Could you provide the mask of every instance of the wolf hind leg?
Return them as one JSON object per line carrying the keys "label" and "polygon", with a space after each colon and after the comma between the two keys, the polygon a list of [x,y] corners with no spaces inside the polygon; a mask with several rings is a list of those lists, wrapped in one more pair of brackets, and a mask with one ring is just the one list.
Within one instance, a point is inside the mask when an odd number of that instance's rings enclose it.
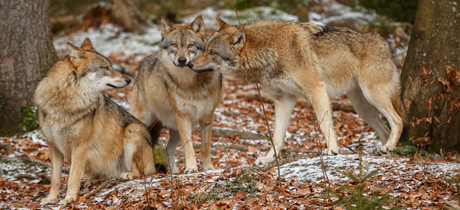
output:
{"label": "wolf hind leg", "polygon": [[170,172],[173,173],[177,173],[180,171],[179,170],[175,162],[175,152],[178,145],[181,141],[180,135],[178,131],[177,130],[169,129],[170,137],[170,138],[167,145],[166,152],[166,160],[169,167]]}
{"label": "wolf hind leg", "polygon": [[201,155],[201,161],[202,169],[205,171],[210,170],[214,170],[214,167],[211,160],[211,143],[212,125],[214,118],[214,117],[213,113],[210,114],[202,117],[201,123],[200,128],[201,126],[201,147],[200,151]]}
{"label": "wolf hind leg", "polygon": [[354,88],[347,92],[348,96],[354,107],[358,115],[368,124],[376,131],[383,145],[387,142],[390,133],[383,123],[379,118],[379,110],[374,106],[368,102],[363,93],[360,87],[357,84]]}
{"label": "wolf hind leg", "polygon": [[[293,109],[297,101],[295,96],[289,95],[284,95],[278,100],[274,100],[275,106],[275,129],[273,139],[273,143],[277,153],[279,156],[284,143],[285,134],[288,126]],[[254,165],[266,164],[275,161],[275,155],[273,145],[269,152],[265,156],[257,158]]]}
{"label": "wolf hind leg", "polygon": [[360,86],[363,92],[364,97],[375,107],[383,114],[389,123],[391,128],[390,134],[387,142],[382,146],[381,151],[384,153],[394,150],[401,134],[403,126],[403,121],[394,108],[391,99],[391,92],[390,94],[391,87],[385,84],[381,85],[376,84],[368,85],[360,83]]}

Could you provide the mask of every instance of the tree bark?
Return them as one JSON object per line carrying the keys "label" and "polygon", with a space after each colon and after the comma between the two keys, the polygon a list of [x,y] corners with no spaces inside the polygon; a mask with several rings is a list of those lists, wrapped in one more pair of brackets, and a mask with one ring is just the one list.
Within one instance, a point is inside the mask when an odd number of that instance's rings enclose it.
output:
{"label": "tree bark", "polygon": [[0,27],[1,31],[0,36],[0,136],[11,136],[21,131],[24,118],[24,111],[29,106],[33,106],[33,93],[38,83],[50,68],[58,59],[53,45],[50,27],[49,6],[49,0],[0,0]]}
{"label": "tree bark", "polygon": [[[442,90],[442,86],[436,83],[436,79],[440,77],[449,81],[446,76],[446,67],[450,66],[458,71],[460,67],[460,12],[459,1],[445,0],[419,0],[416,15],[415,23],[412,33],[406,60],[403,69],[401,77],[402,91],[408,113],[409,118],[413,123],[410,129],[410,135],[415,140],[426,135],[431,139],[431,149],[438,150],[439,147],[446,151],[460,150],[460,117],[454,114],[459,113],[458,109],[449,111],[449,107],[442,98],[438,100],[433,100],[430,110],[428,100]],[[424,64],[428,72],[432,70],[434,83],[428,82],[422,87],[422,71],[421,69]],[[454,98],[456,94],[460,95],[460,87],[457,86],[452,88],[447,94]],[[419,120],[419,124],[416,123],[419,118],[431,119],[432,122],[424,123]],[[440,122],[435,120],[435,116],[439,118]],[[448,124],[449,118],[452,119]]]}

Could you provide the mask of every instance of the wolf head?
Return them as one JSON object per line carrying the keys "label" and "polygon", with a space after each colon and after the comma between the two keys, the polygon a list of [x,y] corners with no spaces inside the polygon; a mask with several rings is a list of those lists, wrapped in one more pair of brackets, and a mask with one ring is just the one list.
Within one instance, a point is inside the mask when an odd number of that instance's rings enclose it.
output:
{"label": "wolf head", "polygon": [[80,83],[84,85],[89,89],[97,91],[103,91],[105,90],[122,88],[129,84],[132,80],[119,72],[114,70],[111,63],[107,58],[100,54],[94,49],[90,40],[87,37],[80,47],[77,47],[68,42],[67,45],[69,52],[69,59],[72,66],[74,70],[74,73],[78,79]]}
{"label": "wolf head", "polygon": [[187,66],[188,62],[203,51],[206,41],[204,34],[204,22],[202,17],[198,16],[191,24],[173,24],[162,16],[161,23],[161,32],[162,40],[160,44],[160,58],[163,63],[167,65],[171,65],[169,69],[183,68],[188,70]]}
{"label": "wolf head", "polygon": [[240,61],[241,57],[240,54],[243,49],[245,41],[245,34],[238,28],[229,25],[222,20],[218,17],[216,17],[220,25],[220,29],[209,38],[207,43],[205,47],[205,51],[201,54],[197,56],[188,64],[189,68],[196,72],[210,71],[215,70],[225,74],[231,74],[232,70],[236,70],[240,68]]}

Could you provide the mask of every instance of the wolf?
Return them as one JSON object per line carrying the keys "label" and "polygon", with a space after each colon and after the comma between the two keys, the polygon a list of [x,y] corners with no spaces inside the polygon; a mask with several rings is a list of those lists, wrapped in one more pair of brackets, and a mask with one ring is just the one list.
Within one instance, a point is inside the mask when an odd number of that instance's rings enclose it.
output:
{"label": "wolf", "polygon": [[95,50],[92,45],[91,41],[87,38],[79,48],[68,42],[67,46],[70,54],[62,60],[56,63],[38,85],[34,93],[34,101],[38,107],[40,128],[50,147],[50,157],[52,165],[51,182],[51,187],[49,195],[41,201],[41,205],[57,202],[60,185],[60,178],[64,157],[70,165],[70,170],[67,188],[67,194],[60,204],[64,204],[76,200],[82,177],[85,173],[90,177],[85,185],[90,185],[93,179],[118,178],[131,179],[150,174],[155,172],[153,149],[157,139],[151,139],[149,131],[145,125],[104,95],[101,91],[122,88],[130,83],[131,79],[114,70],[110,61]]}
{"label": "wolf", "polygon": [[[346,92],[358,114],[372,127],[376,130],[383,144],[381,151],[385,153],[394,149],[401,134],[406,117],[400,96],[400,81],[393,55],[387,42],[380,35],[359,32],[347,28],[320,26],[308,23],[275,21],[271,20],[256,22],[241,26],[230,26],[217,16],[220,28],[210,37],[203,53],[195,57],[188,65],[195,72],[215,71],[251,82],[260,83],[264,89],[274,100],[276,117],[273,143],[276,150],[280,151],[283,145],[285,134],[297,97],[305,97],[310,101],[315,111],[322,132],[327,142],[327,154],[337,154],[338,150],[334,128],[332,124],[332,113],[329,97]],[[273,147],[267,155],[256,160],[254,164],[265,164],[275,160]],[[390,124],[390,133],[378,117],[381,112]]]}
{"label": "wolf", "polygon": [[222,96],[222,74],[215,72],[195,73],[186,66],[192,58],[202,53],[206,42],[203,18],[199,16],[190,24],[173,24],[162,16],[161,23],[161,34],[162,38],[159,51],[145,58],[141,63],[137,80],[132,91],[132,107],[130,111],[133,115],[149,127],[160,123],[169,129],[170,137],[166,150],[167,162],[172,173],[177,173],[178,169],[175,163],[175,152],[179,142],[183,146],[186,166],[185,173],[197,172],[198,168],[191,140],[192,126],[198,125],[201,132],[201,165],[203,170],[214,170],[211,160],[210,150],[212,126],[214,118],[214,110],[218,105]]}

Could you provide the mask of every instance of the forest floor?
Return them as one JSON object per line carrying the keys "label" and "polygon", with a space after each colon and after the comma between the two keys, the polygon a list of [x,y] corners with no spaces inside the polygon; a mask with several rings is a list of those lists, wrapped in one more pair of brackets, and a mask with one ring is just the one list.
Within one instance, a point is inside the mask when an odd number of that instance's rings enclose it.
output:
{"label": "forest floor", "polygon": [[[406,209],[441,209],[446,202],[459,205],[458,185],[460,169],[460,157],[456,154],[425,154],[417,152],[413,146],[400,144],[398,152],[383,156],[378,151],[381,145],[374,132],[360,117],[349,109],[338,108],[333,114],[334,127],[340,149],[337,156],[322,156],[321,151],[327,146],[319,129],[314,110],[303,100],[299,100],[292,114],[280,160],[281,183],[278,183],[277,168],[273,165],[256,167],[252,166],[257,157],[267,154],[271,144],[266,138],[267,128],[255,85],[227,76],[224,80],[224,92],[222,100],[215,112],[214,129],[212,140],[212,160],[215,170],[190,174],[182,174],[185,168],[183,151],[179,148],[175,153],[180,173],[175,175],[158,173],[151,176],[129,181],[115,179],[102,181],[88,188],[81,187],[78,200],[66,206],[51,204],[43,207],[39,206],[40,200],[46,197],[49,191],[50,161],[46,140],[36,131],[17,137],[0,137],[0,143],[5,148],[9,146],[9,151],[0,149],[0,209],[19,209],[40,208],[64,209],[68,208],[111,209],[131,208],[166,209],[176,208],[191,209],[344,209],[331,203],[338,198],[326,195],[324,185],[337,190],[341,186],[356,186],[358,183],[344,176],[343,172],[360,173],[357,146],[363,147],[363,173],[367,174],[374,170],[379,171],[366,182],[365,195],[369,198],[374,190],[381,190],[380,196],[387,192],[393,200],[384,208],[399,206]],[[157,50],[160,39],[158,27],[148,28],[148,33],[142,36],[121,32],[115,27],[107,25],[101,28],[55,38],[55,46],[61,56],[65,54],[65,44],[70,41],[78,46],[87,36],[91,39],[96,50],[110,59],[119,70],[133,77],[133,83],[122,90],[105,92],[108,96],[129,110],[130,95],[140,61],[151,52]],[[271,132],[274,128],[274,106],[261,89]],[[195,132],[192,139],[198,164],[200,161],[200,134]],[[59,199],[63,199],[65,195],[68,167],[65,163]],[[335,104],[347,106],[350,102],[345,94],[332,99]],[[169,136],[167,130],[163,130],[158,147],[163,150]],[[398,56],[405,56],[405,51],[400,47]],[[398,64],[402,67],[403,57]],[[349,196],[350,192],[341,195]]]}

